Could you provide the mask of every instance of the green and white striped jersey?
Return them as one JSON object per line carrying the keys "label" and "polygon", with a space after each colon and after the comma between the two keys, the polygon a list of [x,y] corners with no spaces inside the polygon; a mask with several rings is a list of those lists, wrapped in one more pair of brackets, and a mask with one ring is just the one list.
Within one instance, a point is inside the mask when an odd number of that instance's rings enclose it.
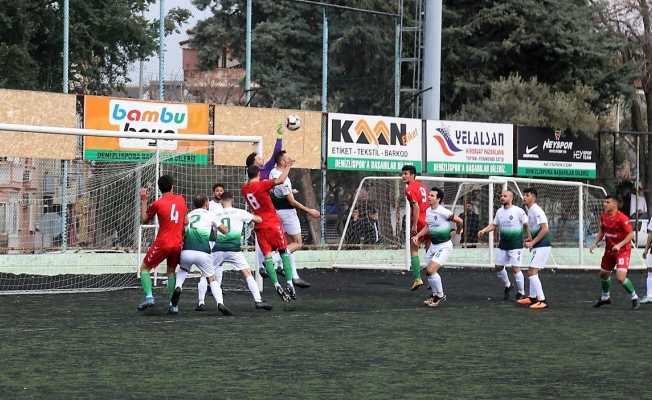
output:
{"label": "green and white striped jersey", "polygon": [[211,253],[209,242],[213,228],[217,228],[220,224],[215,217],[214,214],[203,208],[197,208],[188,213],[187,218],[188,224],[185,228],[183,250],[193,250],[207,253]]}
{"label": "green and white striped jersey", "polygon": [[504,250],[523,249],[523,225],[527,223],[527,217],[525,211],[519,207],[513,205],[508,208],[502,207],[497,210],[493,223],[498,229],[500,235],[499,248]]}
{"label": "green and white striped jersey", "polygon": [[[540,230],[540,224],[548,224],[547,216],[541,207],[537,204],[533,204],[532,206],[528,208],[528,228],[530,231],[533,239],[536,237]],[[550,231],[533,247],[546,247],[551,246],[551,242]]]}
{"label": "green and white striped jersey", "polygon": [[427,224],[432,244],[437,244],[444,243],[451,240],[451,233],[453,226],[450,220],[452,212],[441,205],[433,210],[431,206],[426,209],[425,220],[426,224]]}
{"label": "green and white striped jersey", "polygon": [[228,229],[228,234],[222,234],[218,230],[215,243],[213,247],[213,251],[222,251],[237,252],[241,251],[242,234],[244,225],[250,223],[254,216],[250,213],[241,209],[231,207],[227,208],[223,208],[214,214],[214,216],[219,223],[225,225]]}

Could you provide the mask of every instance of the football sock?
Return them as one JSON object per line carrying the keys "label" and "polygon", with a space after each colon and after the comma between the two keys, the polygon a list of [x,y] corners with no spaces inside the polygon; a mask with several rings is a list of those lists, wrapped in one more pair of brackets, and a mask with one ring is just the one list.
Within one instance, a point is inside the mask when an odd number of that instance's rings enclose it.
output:
{"label": "football sock", "polygon": [[602,291],[601,295],[601,299],[605,300],[609,298],[610,295],[609,295],[611,283],[611,277],[607,277],[606,279],[601,279],[601,291]]}
{"label": "football sock", "polygon": [[173,293],[176,286],[176,276],[174,275],[170,275],[172,276],[168,276],[167,285],[168,297],[168,301],[170,301]]}
{"label": "football sock", "polygon": [[265,260],[265,258],[258,244],[257,239],[255,242],[255,250],[259,266],[265,266],[264,262]]}
{"label": "football sock", "polygon": [[261,297],[259,289],[257,284],[253,276],[249,275],[246,279],[246,281],[248,288],[252,295],[256,303],[261,301]]}
{"label": "football sock", "polygon": [[[535,297],[540,301],[544,301],[545,297],[540,279],[538,274],[536,274],[529,277],[530,289],[531,296],[529,297]],[[532,296],[532,288],[534,288],[534,296]]]}
{"label": "football sock", "polygon": [[215,299],[217,304],[223,304],[223,297],[222,290],[217,282],[218,281],[213,280],[215,281],[210,282],[211,293]]}
{"label": "football sock", "polygon": [[141,273],[140,277],[141,283],[145,297],[153,297],[152,290],[152,283],[151,276],[149,271],[141,271]]}
{"label": "football sock", "polygon": [[646,279],[647,287],[647,291],[646,293],[648,297],[652,297],[652,272],[648,272],[647,275],[647,281]]}
{"label": "football sock", "polygon": [[275,267],[271,256],[267,256],[266,258],[265,256],[264,263],[265,269],[270,278],[272,282],[275,286],[278,285],[278,280]]}
{"label": "football sock", "polygon": [[200,304],[204,304],[205,302],[205,297],[207,292],[208,284],[207,279],[203,276],[201,276],[198,283],[198,303]]}
{"label": "football sock", "polygon": [[282,258],[277,251],[272,253],[272,258],[275,265],[276,265],[282,262]]}
{"label": "football sock", "polygon": [[440,275],[436,272],[431,275],[428,275],[427,279],[431,287],[431,290],[433,294],[439,297],[443,297],[443,288],[441,279]]}
{"label": "football sock", "polygon": [[533,283],[533,277],[536,275],[533,275],[528,277],[529,285],[529,293],[528,297],[533,298],[537,297],[537,293],[535,285]]}
{"label": "football sock", "polygon": [[288,252],[281,252],[281,257],[285,274],[286,282],[290,285],[292,285],[292,269],[291,260],[289,255]]}
{"label": "football sock", "polygon": [[623,281],[622,285],[625,291],[629,294],[630,294],[632,299],[634,299],[638,297],[635,292],[635,290],[632,281],[629,279],[631,278],[627,278]]}
{"label": "football sock", "polygon": [[507,271],[503,268],[503,269],[497,272],[496,271],[496,276],[503,282],[505,287],[507,287],[507,288],[511,286],[511,284],[508,277]]}
{"label": "football sock", "polygon": [[180,270],[176,273],[176,283],[175,287],[177,287],[182,288],[185,281],[187,277],[188,273],[188,272],[182,269],[178,269]]}
{"label": "football sock", "polygon": [[416,256],[411,256],[410,261],[411,259],[411,272],[412,270],[414,280],[421,279],[420,267],[420,263],[418,255]]}
{"label": "football sock", "polygon": [[525,294],[524,285],[524,276],[522,272],[523,271],[519,271],[514,273],[514,275],[516,286],[518,293],[522,294],[523,295]]}
{"label": "football sock", "polygon": [[294,253],[289,253],[292,269],[292,279],[298,279],[300,278],[297,271],[295,255]]}

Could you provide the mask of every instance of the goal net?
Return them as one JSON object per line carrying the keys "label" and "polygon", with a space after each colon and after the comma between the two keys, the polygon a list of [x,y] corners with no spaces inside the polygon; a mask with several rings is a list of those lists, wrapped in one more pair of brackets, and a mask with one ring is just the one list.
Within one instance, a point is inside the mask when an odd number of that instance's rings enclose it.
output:
{"label": "goal net", "polygon": [[[226,141],[244,142],[242,137],[212,137],[203,137],[210,142],[208,148],[196,149],[178,148],[175,153],[161,151],[153,152],[150,159],[142,163],[7,157],[0,157],[0,255],[0,294],[108,290],[139,286],[138,268],[157,231],[156,221],[151,221],[149,225],[141,225],[139,191],[140,187],[147,187],[150,195],[148,205],[158,197],[156,183],[159,176],[166,174],[172,176],[175,181],[175,192],[183,195],[190,210],[193,195],[202,193],[212,198],[212,188],[215,183],[220,183],[235,196],[234,207],[244,208],[245,204],[240,194],[240,186],[245,179],[244,168],[213,165],[214,143]],[[224,276],[224,289],[245,289],[239,274],[226,272]],[[208,153],[208,163],[203,164],[190,162],[196,152]],[[241,145],[255,152],[261,138],[253,137]],[[161,264],[156,270],[159,285],[165,278],[165,265]],[[77,134],[84,134],[84,130],[70,130]],[[248,230],[243,237],[247,246]],[[247,258],[253,261],[252,253]]]}
{"label": "goal net", "polygon": [[[463,224],[457,227],[453,236],[454,249],[447,262],[447,266],[466,267],[494,267],[494,254],[492,250],[498,239],[497,235],[489,235],[482,240],[477,240],[477,232],[492,221],[496,211],[500,206],[500,193],[507,187],[515,193],[514,204],[523,208],[522,195],[525,188],[535,188],[538,193],[538,203],[547,214],[552,242],[552,251],[547,267],[559,268],[598,269],[600,261],[600,254],[590,254],[588,249],[599,229],[599,217],[602,210],[602,202],[606,193],[601,187],[572,182],[506,177],[491,177],[482,179],[450,177],[417,177],[427,190],[434,186],[444,190],[443,205],[464,220]],[[409,232],[404,228],[410,224],[409,206],[404,195],[405,186],[398,177],[367,177],[362,180],[356,192],[338,247],[333,266],[337,268],[363,268],[409,270]],[[632,265],[641,265],[640,261],[633,254]],[[421,261],[424,265],[425,248],[420,250]],[[530,262],[527,251],[524,263]]]}

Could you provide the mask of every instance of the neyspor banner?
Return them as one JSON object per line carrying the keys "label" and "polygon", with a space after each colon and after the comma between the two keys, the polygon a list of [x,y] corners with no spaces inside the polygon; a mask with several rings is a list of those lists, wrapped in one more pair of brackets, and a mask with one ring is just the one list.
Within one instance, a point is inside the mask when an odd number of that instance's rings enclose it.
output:
{"label": "neyspor banner", "polygon": [[460,121],[440,121],[428,120],[426,125],[427,169],[428,173],[447,174],[493,175],[511,175],[513,171],[513,125],[506,124],[479,123]]}
{"label": "neyspor banner", "polygon": [[[127,132],[208,134],[209,109],[207,104],[181,104],[140,101],[96,96],[84,96],[84,128]],[[84,137],[84,158],[88,160],[120,162],[140,162],[149,160],[156,150],[157,140],[147,139],[103,137],[89,137]],[[208,142],[202,141],[166,140],[158,140],[158,148],[165,158],[174,153],[175,155],[171,162],[190,164],[208,164]]]}
{"label": "neyspor banner", "polygon": [[541,128],[517,126],[517,175],[522,176],[557,177],[591,179],[596,179],[597,148],[596,143],[593,139],[578,136],[572,136],[561,131],[548,128]]}
{"label": "neyspor banner", "polygon": [[422,171],[422,137],[421,120],[375,116],[328,113],[328,133],[327,163],[328,169],[397,172],[405,165],[414,165],[418,173]]}

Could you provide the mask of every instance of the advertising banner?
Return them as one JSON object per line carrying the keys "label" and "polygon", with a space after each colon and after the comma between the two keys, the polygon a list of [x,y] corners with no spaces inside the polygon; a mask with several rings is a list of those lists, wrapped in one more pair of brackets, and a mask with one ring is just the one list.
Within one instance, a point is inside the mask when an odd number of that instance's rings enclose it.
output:
{"label": "advertising banner", "polygon": [[556,177],[587,179],[596,179],[597,147],[595,140],[583,137],[564,134],[562,130],[556,130],[548,128],[541,128],[517,126],[517,176]]}
{"label": "advertising banner", "polygon": [[327,163],[328,169],[341,170],[375,171],[388,172],[399,172],[404,165],[414,165],[418,173],[422,171],[422,120],[389,117],[328,113],[328,132]]}
{"label": "advertising banner", "polygon": [[513,175],[513,124],[503,124],[481,123],[459,121],[438,121],[428,120],[426,124],[427,168],[428,173],[443,174],[495,175]]}
{"label": "advertising banner", "polygon": [[[84,128],[95,129],[130,132],[209,134],[209,110],[207,104],[184,104],[152,102],[93,96],[84,96]],[[84,137],[84,158],[88,160],[120,162],[140,162],[149,160],[156,150],[157,141],[152,139],[117,138],[108,137]],[[162,154],[178,153],[173,162],[189,164],[208,164],[208,141],[158,140],[158,146]]]}

